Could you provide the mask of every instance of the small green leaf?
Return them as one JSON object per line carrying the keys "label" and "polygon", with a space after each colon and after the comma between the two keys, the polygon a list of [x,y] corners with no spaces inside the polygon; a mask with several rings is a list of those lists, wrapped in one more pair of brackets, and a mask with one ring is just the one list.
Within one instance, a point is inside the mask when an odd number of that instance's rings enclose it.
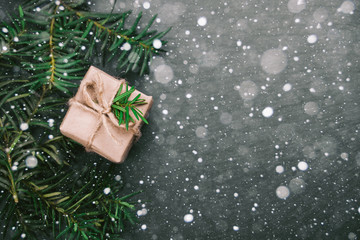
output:
{"label": "small green leaf", "polygon": [[17,183],[21,181],[29,178],[38,173],[40,172],[34,171],[33,172],[29,172],[23,175],[16,180],[15,183]]}
{"label": "small green leaf", "polygon": [[61,195],[61,192],[54,192],[52,193],[44,194],[43,197],[48,198],[56,196]]}
{"label": "small green leaf", "polygon": [[126,113],[125,117],[126,129],[128,130],[129,121],[130,117],[129,112],[129,108],[127,105],[125,109],[126,109],[125,115]]}
{"label": "small green leaf", "polygon": [[138,109],[136,109],[138,108],[134,109],[142,114],[139,114],[140,118],[142,119],[144,123],[148,124],[148,122],[143,116],[142,112]]}
{"label": "small green leaf", "polygon": [[121,84],[118,91],[116,96],[119,96],[121,93],[123,86],[123,84]]}
{"label": "small green leaf", "polygon": [[73,66],[77,64],[82,63],[82,60],[75,60],[68,63],[64,64],[55,64],[55,67],[58,68],[64,69],[73,67]]}
{"label": "small green leaf", "polygon": [[135,206],[126,202],[120,202],[120,204],[131,209],[135,208],[133,207]]}
{"label": "small green leaf", "polygon": [[11,185],[11,184],[8,179],[0,177],[0,187],[2,187],[4,189],[8,190]]}
{"label": "small green leaf", "polygon": [[60,165],[62,164],[62,160],[59,158],[58,154],[55,154],[57,153],[51,151],[48,149],[44,147],[41,147],[41,151],[42,150],[46,153],[52,158]]}
{"label": "small green leaf", "polygon": [[141,115],[139,115],[141,119],[142,119],[144,123],[148,124],[148,121]]}
{"label": "small green leaf", "polygon": [[64,63],[64,61],[67,61],[74,57],[78,55],[78,53],[76,52],[72,52],[74,53],[71,53],[60,58],[56,58],[55,60],[56,62],[62,64],[60,63]]}
{"label": "small green leaf", "polygon": [[90,21],[89,24],[88,24],[86,29],[81,37],[81,38],[85,38],[89,33],[94,23],[93,21]]}
{"label": "small green leaf", "polygon": [[[70,27],[78,24],[81,23],[81,24],[89,19],[88,17],[82,17],[76,20],[68,22],[70,23],[65,24],[65,27]],[[84,38],[83,36],[82,38]]]}
{"label": "small green leaf", "polygon": [[26,94],[21,94],[7,99],[6,102],[10,102],[18,99],[26,97],[30,95],[30,93],[24,93]]}
{"label": "small green leaf", "polygon": [[121,125],[123,120],[124,113],[122,112],[119,113],[119,119],[118,117],[119,121],[119,125]]}
{"label": "small green leaf", "polygon": [[138,40],[145,36],[146,33],[153,23],[157,17],[157,14],[153,16],[151,20],[150,20],[148,24],[141,33],[134,38],[136,40]]}
{"label": "small green leaf", "polygon": [[103,43],[100,49],[102,50],[100,51],[104,51],[105,47],[106,47],[109,40],[109,32],[106,31],[105,37],[103,39]]}
{"label": "small green leaf", "polygon": [[19,14],[22,19],[24,17],[24,13],[22,8],[20,4],[19,7]]}
{"label": "small green leaf", "polygon": [[132,103],[136,102],[137,98],[138,100],[139,98],[141,95],[142,94],[138,94],[134,99],[130,101],[130,104],[134,104]]}
{"label": "small green leaf", "polygon": [[125,39],[124,38],[120,38],[120,39],[116,37],[113,43],[109,49],[109,52],[111,52],[115,50],[117,48],[123,43]]}
{"label": "small green leaf", "polygon": [[150,51],[149,49],[145,49],[145,54],[142,66],[140,72],[140,76],[142,76],[147,68],[149,63],[148,62],[149,55]]}
{"label": "small green leaf", "polygon": [[161,32],[153,36],[145,41],[144,40],[144,44],[148,45],[152,44],[153,40],[162,38],[165,35],[172,29],[171,27],[166,30],[167,31]]}
{"label": "small green leaf", "polygon": [[139,109],[135,107],[136,111],[137,111],[142,114],[140,115],[143,115],[143,112]]}
{"label": "small green leaf", "polygon": [[131,110],[136,118],[138,121],[139,119],[138,114],[135,109],[131,108]]}
{"label": "small green leaf", "polygon": [[69,210],[79,206],[79,204],[87,198],[92,195],[93,192],[91,192],[87,194],[74,204],[65,211],[68,212]]}
{"label": "small green leaf", "polygon": [[117,105],[113,104],[112,107],[117,109],[121,111],[121,112],[125,112],[127,111],[123,108]]}
{"label": "small green leaf", "polygon": [[59,204],[69,199],[71,197],[67,196],[57,201],[56,204]]}
{"label": "small green leaf", "polygon": [[125,92],[114,98],[113,102],[116,102],[122,99],[123,98],[130,96],[135,90],[135,89],[133,86],[130,90]]}
{"label": "small green leaf", "polygon": [[86,232],[81,231],[81,235],[87,240],[89,239],[85,233]]}
{"label": "small green leaf", "polygon": [[59,239],[60,238],[68,232],[69,232],[72,227],[73,227],[73,223],[72,223],[68,226],[61,232],[56,236],[56,239]]}
{"label": "small green leaf", "polygon": [[55,87],[66,94],[69,94],[70,92],[68,89],[55,82],[54,85]]}
{"label": "small green leaf", "polygon": [[133,33],[136,29],[140,20],[142,17],[142,11],[140,11],[136,19],[131,28],[124,33],[124,35],[129,35]]}

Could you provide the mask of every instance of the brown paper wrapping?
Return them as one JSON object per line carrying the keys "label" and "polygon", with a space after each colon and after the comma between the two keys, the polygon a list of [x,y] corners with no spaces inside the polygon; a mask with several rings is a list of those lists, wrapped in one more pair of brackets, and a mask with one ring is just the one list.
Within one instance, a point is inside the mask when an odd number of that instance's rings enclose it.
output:
{"label": "brown paper wrapping", "polygon": [[[83,145],[89,151],[95,152],[113,162],[120,163],[125,160],[132,145],[141,135],[140,131],[143,121],[137,119],[131,114],[136,123],[129,123],[129,130],[126,129],[124,124],[119,126],[117,118],[111,111],[111,104],[120,86],[126,80],[119,80],[92,66],[91,66],[81,82],[77,93],[69,102],[70,106],[61,124],[60,129],[61,133]],[[148,104],[137,106],[143,113],[146,118],[153,103],[152,96],[148,96],[136,90],[129,97],[130,101],[140,93],[142,99],[145,99]],[[125,86],[122,91],[124,92]]]}

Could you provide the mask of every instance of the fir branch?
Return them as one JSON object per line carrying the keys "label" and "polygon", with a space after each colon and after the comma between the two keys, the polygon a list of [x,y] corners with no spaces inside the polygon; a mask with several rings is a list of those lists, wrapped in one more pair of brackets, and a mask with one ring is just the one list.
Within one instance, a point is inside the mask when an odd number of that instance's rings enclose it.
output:
{"label": "fir branch", "polygon": [[126,82],[125,92],[122,93],[123,85],[124,84],[121,84],[111,106],[113,112],[118,119],[119,121],[119,126],[120,124],[125,123],[127,131],[129,126],[130,121],[134,123],[135,123],[135,121],[131,115],[131,112],[139,122],[140,118],[142,120],[147,124],[148,124],[147,120],[143,117],[143,113],[136,106],[147,104],[145,100],[144,99],[140,99],[141,94],[139,94],[134,98],[130,101],[129,99],[131,95],[135,90],[134,86],[129,89],[127,84]]}
{"label": "fir branch", "polygon": [[[156,49],[153,45],[154,40],[159,40],[171,30],[171,28],[159,33],[156,31],[149,31],[149,29],[155,20],[157,15],[152,18],[144,29],[139,33],[135,32],[142,17],[142,12],[140,12],[130,29],[124,29],[125,21],[131,12],[128,12],[116,14],[97,14],[75,10],[62,1],[61,3],[65,6],[68,11],[75,12],[78,19],[75,21],[86,22],[87,26],[82,37],[88,37],[91,30],[96,31],[90,39],[90,47],[84,57],[88,58],[92,56],[95,44],[95,38],[100,40],[103,42],[100,50],[104,57],[107,53],[109,56],[106,61],[109,62],[117,55],[120,49],[121,54],[117,61],[117,65],[119,69],[126,68],[125,72],[128,72],[129,70],[136,71],[140,69],[140,75],[143,75],[148,69],[149,62],[152,58],[152,54],[158,54],[161,49]],[[162,45],[166,43],[165,41],[161,41]]]}
{"label": "fir branch", "polygon": [[[24,175],[26,165],[25,158],[31,154],[45,163],[54,169],[53,162],[47,159],[52,158],[56,163],[61,165],[65,162],[59,158],[57,151],[61,146],[66,148],[66,144],[59,144],[64,141],[62,137],[55,137],[55,139],[42,141],[35,138],[30,132],[31,126],[33,126],[49,128],[48,123],[41,120],[35,121],[37,115],[42,103],[44,107],[48,106],[51,110],[51,97],[45,95],[47,89],[44,87],[42,94],[38,96],[34,94],[25,93],[16,95],[12,97],[15,92],[21,91],[24,87],[29,86],[28,81],[21,81],[6,81],[1,84],[3,93],[7,93],[0,102],[0,111],[3,115],[0,121],[1,130],[0,135],[0,163],[4,170],[3,175],[7,180],[3,181],[2,187],[9,190],[15,203],[19,203],[19,199],[17,186],[20,181],[31,175]],[[14,88],[14,84],[19,84],[21,85]],[[49,112],[45,113],[49,116]],[[25,82],[26,84],[19,83]]]}
{"label": "fir branch", "polygon": [[[0,212],[0,218],[7,219],[11,223],[18,220],[21,226],[18,230],[25,233],[29,236],[36,236],[36,234],[44,230],[47,226],[51,226],[52,239],[58,239],[66,236],[78,238],[85,235],[94,239],[103,239],[105,233],[110,233],[117,234],[124,230],[124,222],[126,219],[133,223],[137,221],[135,215],[133,214],[134,204],[126,200],[140,192],[133,193],[123,197],[118,197],[120,190],[119,183],[114,181],[109,174],[99,174],[93,171],[84,171],[80,177],[74,179],[74,174],[72,169],[65,166],[65,168],[51,176],[51,172],[37,171],[30,176],[30,172],[22,176],[17,180],[20,202],[16,203],[7,199],[6,204]],[[16,218],[4,218],[17,211]],[[110,194],[104,194],[102,190],[109,187]],[[77,185],[80,179],[86,184]],[[42,176],[39,181],[33,176]],[[49,236],[46,232],[41,237]]]}
{"label": "fir branch", "polygon": [[[73,31],[71,34],[64,34],[65,31],[68,31],[72,30],[65,27],[66,21],[66,16],[65,16],[59,12],[59,6],[53,6],[48,9],[52,11],[50,15],[45,14],[45,18],[51,22],[48,30],[48,40],[44,40],[49,44],[47,48],[42,47],[41,44],[33,44],[24,49],[20,49],[20,54],[26,54],[30,51],[35,52],[38,63],[34,65],[33,61],[23,62],[27,70],[35,72],[31,79],[35,79],[32,89],[36,89],[43,85],[49,85],[50,90],[53,86],[62,91],[69,94],[68,87],[76,87],[77,85],[69,81],[80,80],[82,74],[85,70],[86,66],[80,60],[76,59],[76,54],[68,52],[66,49],[72,48],[77,45],[70,42],[81,33]],[[40,41],[44,41],[43,36],[36,37],[36,33],[32,38],[38,39]]]}
{"label": "fir branch", "polygon": [[[61,135],[58,129],[58,123],[54,126],[45,120],[59,115],[67,100],[63,93],[69,93],[77,84],[90,64],[88,60],[97,53],[107,61],[116,60],[119,68],[145,73],[153,54],[158,54],[161,50],[153,47],[153,40],[162,38],[169,30],[158,33],[149,29],[156,18],[155,15],[143,30],[137,34],[138,25],[142,16],[141,12],[129,29],[124,26],[130,12],[111,14],[89,13],[81,10],[81,6],[77,6],[64,1],[60,1],[30,0],[23,7],[19,7],[18,15],[10,18],[11,23],[2,22],[0,36],[0,71],[4,77],[0,78],[0,187],[5,192],[0,197],[1,201],[0,220],[7,221],[3,237],[21,238],[25,234],[28,239],[46,238],[59,239],[65,238],[76,239],[84,238],[104,239],[105,233],[110,233],[109,237],[118,236],[124,228],[124,220],[135,223],[134,204],[126,201],[132,194],[122,197],[118,183],[113,181],[112,176],[103,171],[99,173],[93,168],[82,170],[74,170],[72,151],[73,142]],[[145,103],[138,94],[132,101],[128,99],[133,90],[126,89],[130,94],[121,95],[121,91],[117,95],[118,99],[113,105],[126,110],[115,109],[122,113],[121,121],[125,123],[127,128],[130,121],[134,121],[131,115],[148,123],[137,106]],[[16,65],[17,76],[9,77],[8,73]],[[15,231],[7,233],[10,226],[16,226]],[[112,189],[110,194],[103,193],[105,188]]]}
{"label": "fir branch", "polygon": [[19,6],[19,16],[18,18],[14,17],[10,17],[11,19],[11,24],[7,24],[6,22],[2,22],[0,25],[1,30],[0,35],[0,66],[8,68],[13,66],[12,65],[16,59],[18,58],[13,55],[5,53],[10,53],[15,51],[17,50],[13,47],[19,40],[19,38],[23,36],[27,31],[25,27],[25,23],[24,14],[23,10],[21,6]]}

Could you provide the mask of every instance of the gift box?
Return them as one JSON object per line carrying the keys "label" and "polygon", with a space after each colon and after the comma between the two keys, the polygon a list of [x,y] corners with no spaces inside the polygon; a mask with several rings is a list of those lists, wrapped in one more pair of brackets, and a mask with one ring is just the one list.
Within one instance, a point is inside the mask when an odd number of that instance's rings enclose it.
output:
{"label": "gift box", "polygon": [[[121,84],[125,85],[125,80],[119,80],[92,66],[91,66],[83,79],[75,96],[69,102],[69,108],[61,124],[60,129],[61,133],[81,144],[89,151],[95,152],[113,162],[120,163],[125,160],[132,145],[140,138],[141,134],[140,129],[143,123],[141,119],[137,120],[131,112],[130,114],[136,122],[130,122],[127,130],[124,124],[119,125],[119,121],[111,110],[113,100],[119,89]],[[146,118],[153,103],[153,98],[136,90],[130,95],[129,100],[134,99],[140,92],[142,100],[144,98],[147,104],[136,106],[142,112],[144,117]],[[121,92],[125,92],[125,87],[123,87]]]}

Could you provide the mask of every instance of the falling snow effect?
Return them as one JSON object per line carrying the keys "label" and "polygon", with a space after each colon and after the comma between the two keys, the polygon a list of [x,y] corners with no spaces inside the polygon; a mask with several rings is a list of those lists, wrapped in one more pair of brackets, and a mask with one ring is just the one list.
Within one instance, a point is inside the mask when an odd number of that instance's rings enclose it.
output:
{"label": "falling snow effect", "polygon": [[269,107],[265,107],[267,108],[263,109],[262,114],[264,117],[268,118],[272,116],[273,114],[273,108]]}
{"label": "falling snow effect", "polygon": [[319,112],[319,108],[317,103],[315,102],[307,102],[304,106],[304,110],[306,114],[311,115],[315,115]]}
{"label": "falling snow effect", "polygon": [[305,9],[306,7],[306,0],[289,0],[288,5],[287,3],[288,10],[292,13],[299,13]]}
{"label": "falling snow effect", "polygon": [[161,40],[157,39],[156,38],[153,42],[153,47],[157,49],[160,49],[162,47],[162,43]]}
{"label": "falling snow effect", "polygon": [[351,1],[347,0],[346,2],[345,0],[337,10],[339,12],[341,12],[347,14],[353,14],[353,13],[355,9],[355,5],[353,1]]}
{"label": "falling snow effect", "polygon": [[200,126],[196,128],[195,132],[197,137],[201,138],[205,138],[207,136],[208,132],[206,128],[202,126]]}
{"label": "falling snow effect", "polygon": [[280,174],[284,172],[284,167],[280,165],[278,166],[276,166],[276,172]]}
{"label": "falling snow effect", "polygon": [[252,81],[243,81],[240,86],[239,92],[242,99],[246,100],[250,100],[254,99],[257,95],[259,90],[258,89],[257,85]]}
{"label": "falling snow effect", "polygon": [[108,195],[111,191],[112,190],[108,187],[103,190],[103,191],[105,195]]}
{"label": "falling snow effect", "polygon": [[121,49],[125,51],[129,51],[131,49],[131,45],[127,42],[123,44],[121,48]]}
{"label": "falling snow effect", "polygon": [[24,131],[28,130],[29,126],[28,123],[22,123],[20,124],[20,128],[23,132]]}
{"label": "falling snow effect", "polygon": [[143,208],[143,209],[137,211],[137,215],[140,216],[144,216],[148,213],[147,209]]}
{"label": "falling snow effect", "polygon": [[197,21],[198,25],[201,26],[205,26],[207,23],[207,18],[205,17],[200,17]]}
{"label": "falling snow effect", "polygon": [[154,72],[155,73],[155,77],[156,81],[160,82],[161,83],[166,84],[170,82],[173,78],[174,76],[173,71],[171,67],[167,65],[161,65],[157,67]]}
{"label": "falling snow effect", "polygon": [[288,83],[283,86],[283,91],[287,92],[291,90],[292,89],[292,85]]}
{"label": "falling snow effect", "polygon": [[285,186],[279,186],[276,190],[276,194],[278,198],[285,199],[288,197],[289,197],[290,193],[289,189]]}
{"label": "falling snow effect", "polygon": [[264,52],[265,53],[261,56],[261,60],[260,63],[263,69],[266,73],[273,74],[278,74],[284,70],[287,65],[287,58],[285,54],[282,50],[278,49],[271,49]]}
{"label": "falling snow effect", "polygon": [[[153,29],[174,28],[161,40],[155,39],[151,45],[156,49],[164,48],[166,52],[152,58],[149,74],[139,78],[136,74],[124,75],[131,84],[135,84],[141,91],[154,97],[154,103],[149,116],[149,125],[143,126],[141,139],[134,145],[120,171],[114,174],[113,181],[123,186],[126,192],[145,190],[135,200],[140,199],[135,211],[141,223],[133,229],[122,233],[124,239],[352,239],[359,239],[360,205],[358,182],[360,182],[360,161],[359,136],[360,126],[358,73],[360,54],[359,33],[359,1],[339,0],[234,1],[148,1],[105,1],[95,0],[88,7],[110,13],[114,2],[114,11],[131,10],[135,13],[144,12],[139,31],[146,25],[146,20],[158,12]],[[50,127],[56,129],[62,118],[50,116],[43,119]],[[37,165],[36,153],[24,153],[31,157],[25,164],[28,169]],[[91,154],[85,153],[78,159],[85,162],[104,160]],[[52,132],[40,132],[45,141],[58,136]],[[16,130],[33,131],[33,127],[24,122]],[[133,41],[120,46],[125,52],[134,49]],[[2,52],[12,51],[11,45],[0,42]],[[135,63],[140,55],[133,53],[126,59]],[[3,25],[0,30],[3,35],[9,34],[9,29]],[[11,166],[12,171],[18,171],[24,164]],[[111,196],[111,188],[104,188],[103,194]],[[115,76],[122,76],[122,72],[112,69]],[[86,53],[86,47],[80,45],[81,53]],[[19,35],[13,42],[23,41]],[[48,34],[43,34],[44,41],[49,38]],[[4,152],[11,152],[10,145]]]}
{"label": "falling snow effect", "polygon": [[307,39],[307,42],[311,44],[315,44],[313,43],[317,42],[317,36],[314,34],[310,35],[309,35]]}
{"label": "falling snow effect", "polygon": [[306,162],[302,161],[300,161],[297,166],[298,166],[299,170],[304,171],[306,171],[308,168],[308,164]]}
{"label": "falling snow effect", "polygon": [[38,165],[38,161],[36,157],[32,155],[31,155],[27,157],[26,156],[25,163],[28,168],[34,168]]}
{"label": "falling snow effect", "polygon": [[192,214],[187,214],[184,216],[184,220],[187,224],[188,223],[192,222],[194,218]]}
{"label": "falling snow effect", "polygon": [[149,9],[150,7],[150,2],[144,2],[143,5],[144,10],[145,9]]}

